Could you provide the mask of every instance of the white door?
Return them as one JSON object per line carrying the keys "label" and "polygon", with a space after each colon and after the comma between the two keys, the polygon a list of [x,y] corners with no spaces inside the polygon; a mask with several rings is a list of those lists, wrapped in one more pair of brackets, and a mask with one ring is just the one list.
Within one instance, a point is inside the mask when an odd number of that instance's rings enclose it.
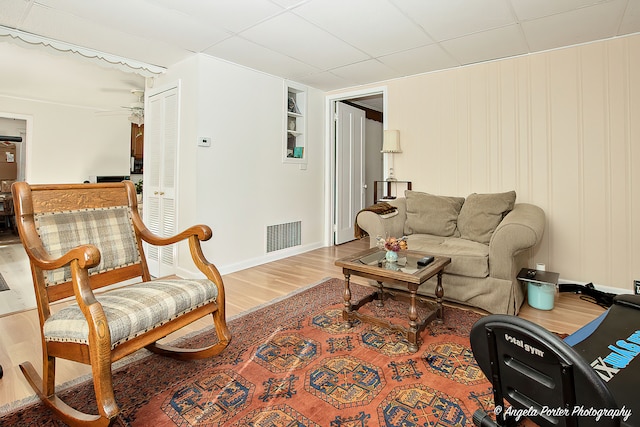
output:
{"label": "white door", "polygon": [[[164,237],[176,234],[176,200],[175,196],[178,140],[178,88],[173,88],[168,90],[149,96],[145,113],[144,170],[143,176],[144,190],[143,216],[147,227],[155,234]],[[145,248],[150,274],[156,277],[161,277],[175,273],[175,250],[174,245],[161,247],[146,245]]]}
{"label": "white door", "polygon": [[339,244],[354,240],[354,222],[357,213],[365,207],[366,184],[364,173],[363,154],[365,150],[365,112],[338,101],[336,105],[336,192],[335,244]]}

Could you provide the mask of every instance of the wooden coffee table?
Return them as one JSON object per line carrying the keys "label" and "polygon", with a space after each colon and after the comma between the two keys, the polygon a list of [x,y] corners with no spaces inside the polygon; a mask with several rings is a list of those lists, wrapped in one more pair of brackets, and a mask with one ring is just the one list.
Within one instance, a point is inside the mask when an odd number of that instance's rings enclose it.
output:
{"label": "wooden coffee table", "polygon": [[[443,309],[442,304],[444,293],[442,282],[442,271],[452,260],[447,257],[436,257],[432,263],[425,267],[417,266],[417,261],[428,254],[415,251],[400,251],[398,262],[390,263],[385,260],[385,250],[373,248],[338,260],[334,263],[343,269],[345,280],[343,318],[350,327],[354,319],[401,332],[405,335],[410,344],[409,348],[410,352],[417,352],[419,334],[430,322],[443,323]],[[408,328],[358,311],[364,305],[375,300],[378,306],[383,306],[386,294],[396,297],[409,299]],[[422,321],[418,323],[416,306],[417,300],[417,291],[421,284],[437,274],[437,285],[435,291],[435,309]],[[377,290],[353,304],[351,302],[350,275],[355,275],[374,280],[378,283]],[[385,283],[401,285],[401,289],[393,288],[392,290],[386,287]]]}

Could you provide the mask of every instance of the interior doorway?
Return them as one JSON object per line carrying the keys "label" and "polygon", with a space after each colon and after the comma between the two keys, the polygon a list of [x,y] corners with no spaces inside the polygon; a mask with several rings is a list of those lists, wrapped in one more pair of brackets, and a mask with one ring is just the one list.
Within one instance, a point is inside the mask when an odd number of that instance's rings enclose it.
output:
{"label": "interior doorway", "polygon": [[[382,180],[384,171],[383,156],[381,152],[383,131],[386,127],[384,115],[386,100],[386,87],[382,87],[328,97],[330,123],[329,128],[329,189],[330,223],[328,241],[335,245],[345,243],[355,239],[353,229],[355,216],[360,209],[373,204],[373,181]],[[344,165],[340,165],[340,152],[344,160],[344,147],[338,146],[341,142],[337,136],[345,133],[347,129],[340,129],[341,124],[338,112],[338,102],[363,111],[366,118],[363,128],[364,142],[360,148],[361,152],[352,157],[362,164],[352,166],[348,176],[345,176]],[[358,202],[357,197],[352,198],[353,202],[349,203],[345,196],[345,185],[349,185],[351,191],[358,197],[357,190],[360,186],[362,193],[362,203]],[[351,226],[351,230],[346,229],[347,225]]]}
{"label": "interior doorway", "polygon": [[0,245],[19,244],[20,240],[17,234],[15,224],[15,219],[10,218],[13,214],[13,206],[11,194],[11,183],[14,181],[25,181],[26,159],[26,145],[28,129],[31,119],[21,116],[6,113],[0,113],[0,187],[0,200],[3,217],[2,226],[0,229]]}
{"label": "interior doorway", "polygon": [[[26,159],[27,129],[27,118],[6,113],[0,113],[0,181],[6,181],[10,180],[25,181]],[[21,137],[21,142],[2,140],[2,136]]]}

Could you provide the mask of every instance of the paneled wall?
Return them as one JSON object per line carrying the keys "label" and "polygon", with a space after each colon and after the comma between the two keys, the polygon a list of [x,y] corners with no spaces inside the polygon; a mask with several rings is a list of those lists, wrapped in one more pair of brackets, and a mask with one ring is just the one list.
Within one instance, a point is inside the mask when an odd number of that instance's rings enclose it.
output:
{"label": "paneled wall", "polygon": [[543,241],[530,263],[545,262],[548,270],[560,272],[562,280],[586,282],[630,293],[634,279],[640,279],[640,34],[623,38],[396,80],[388,81],[388,128],[400,130],[403,152],[394,158],[398,178],[414,181],[414,189],[438,194],[455,195],[516,190],[519,202],[529,202],[540,206],[546,211],[547,225]]}

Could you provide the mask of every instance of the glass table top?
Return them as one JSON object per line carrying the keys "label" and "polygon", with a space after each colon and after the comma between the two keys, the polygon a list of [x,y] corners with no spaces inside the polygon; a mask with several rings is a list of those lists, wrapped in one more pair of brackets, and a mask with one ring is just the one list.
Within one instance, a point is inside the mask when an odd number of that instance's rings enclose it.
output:
{"label": "glass table top", "polygon": [[418,271],[428,267],[417,266],[417,261],[424,257],[426,254],[416,255],[410,253],[400,252],[397,261],[393,262],[387,261],[385,257],[387,251],[383,250],[380,250],[373,253],[365,255],[354,260],[354,262],[358,262],[367,265],[374,266],[392,271],[398,271],[410,274],[416,273]]}

